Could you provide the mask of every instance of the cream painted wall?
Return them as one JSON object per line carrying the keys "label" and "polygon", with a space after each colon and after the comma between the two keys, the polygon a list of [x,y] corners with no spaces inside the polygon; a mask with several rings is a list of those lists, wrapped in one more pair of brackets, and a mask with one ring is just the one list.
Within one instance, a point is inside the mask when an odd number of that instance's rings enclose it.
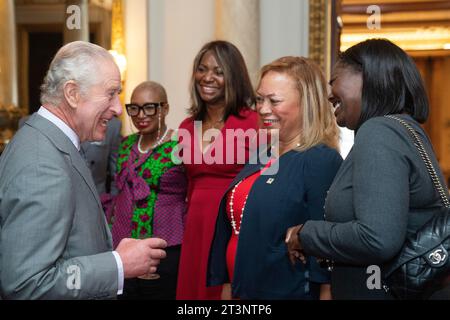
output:
{"label": "cream painted wall", "polygon": [[266,64],[282,56],[293,55],[308,56],[309,18],[309,4],[308,0],[260,0],[260,58],[261,66]]}
{"label": "cream painted wall", "polygon": [[[149,39],[147,22],[148,18],[147,14],[148,0],[127,0],[123,2],[124,4],[124,19],[125,39],[127,62],[127,68],[125,88],[125,99],[124,103],[127,103],[130,99],[132,91],[138,84],[148,79],[148,44]],[[123,134],[129,134],[133,131],[131,122],[124,109],[123,122]]]}
{"label": "cream painted wall", "polygon": [[149,0],[148,14],[150,23],[149,28],[150,36],[149,53],[149,76],[151,80],[159,82],[166,88],[170,106],[167,122],[170,127],[177,128],[180,123],[187,115],[186,110],[189,106],[189,82],[192,71],[192,65],[195,56],[203,44],[214,39],[215,5],[213,0]]}

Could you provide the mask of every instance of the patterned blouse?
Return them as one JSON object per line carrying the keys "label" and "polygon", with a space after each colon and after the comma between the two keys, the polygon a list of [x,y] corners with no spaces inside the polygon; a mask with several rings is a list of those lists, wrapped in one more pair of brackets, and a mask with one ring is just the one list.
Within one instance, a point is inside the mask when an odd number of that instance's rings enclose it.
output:
{"label": "patterned blouse", "polygon": [[124,138],[119,148],[117,167],[117,173],[116,182],[118,190],[118,195],[110,201],[103,201],[107,218],[111,228],[113,239],[114,249],[122,239],[127,237],[138,238],[159,237],[165,239],[169,246],[180,244],[182,239],[184,227],[184,218],[186,211],[186,198],[187,182],[183,166],[175,164],[170,156],[178,141],[168,141],[160,145],[150,152],[142,155],[137,148],[139,134],[133,134]]}

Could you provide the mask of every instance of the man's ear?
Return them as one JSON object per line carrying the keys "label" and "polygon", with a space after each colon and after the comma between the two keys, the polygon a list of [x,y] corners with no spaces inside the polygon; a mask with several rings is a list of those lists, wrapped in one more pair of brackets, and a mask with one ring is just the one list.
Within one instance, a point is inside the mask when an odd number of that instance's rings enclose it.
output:
{"label": "man's ear", "polygon": [[80,101],[80,97],[81,97],[80,93],[80,89],[78,85],[75,81],[71,80],[68,81],[63,84],[63,89],[64,97],[70,107],[75,109]]}

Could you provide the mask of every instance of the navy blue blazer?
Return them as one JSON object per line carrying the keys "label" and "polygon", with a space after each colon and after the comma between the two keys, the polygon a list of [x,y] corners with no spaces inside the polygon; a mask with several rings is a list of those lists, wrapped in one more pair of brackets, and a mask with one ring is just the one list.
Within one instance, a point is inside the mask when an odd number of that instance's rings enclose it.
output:
{"label": "navy blue blazer", "polygon": [[[319,266],[315,258],[309,258],[307,264],[298,263],[293,267],[288,257],[285,241],[286,232],[289,227],[304,223],[308,220],[324,220],[324,201],[329,187],[342,162],[342,158],[337,151],[324,145],[319,145],[302,152],[292,150],[280,156],[277,174],[262,175],[256,180],[248,196],[240,231],[235,263],[234,278],[232,282],[232,295],[244,299],[312,299],[310,283],[329,283],[329,273]],[[264,165],[258,163],[246,165],[233,181],[225,193],[221,201],[208,263],[207,284],[212,286],[229,282],[226,260],[226,250],[232,230],[226,211],[226,194],[236,183],[261,169]]]}

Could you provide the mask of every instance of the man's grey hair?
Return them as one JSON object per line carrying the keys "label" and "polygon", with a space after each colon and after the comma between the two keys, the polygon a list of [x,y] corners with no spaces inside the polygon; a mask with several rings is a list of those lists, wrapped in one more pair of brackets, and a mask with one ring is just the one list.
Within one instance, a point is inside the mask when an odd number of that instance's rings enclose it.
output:
{"label": "man's grey hair", "polygon": [[114,61],[112,55],[105,49],[97,45],[88,42],[76,41],[67,44],[58,51],[52,61],[43,82],[41,86],[41,94],[40,96],[41,104],[49,104],[57,107],[62,101],[63,97],[63,86],[67,81],[72,80],[78,84],[82,95],[86,94],[89,87],[97,83],[97,76],[99,67],[99,62],[107,60]]}

